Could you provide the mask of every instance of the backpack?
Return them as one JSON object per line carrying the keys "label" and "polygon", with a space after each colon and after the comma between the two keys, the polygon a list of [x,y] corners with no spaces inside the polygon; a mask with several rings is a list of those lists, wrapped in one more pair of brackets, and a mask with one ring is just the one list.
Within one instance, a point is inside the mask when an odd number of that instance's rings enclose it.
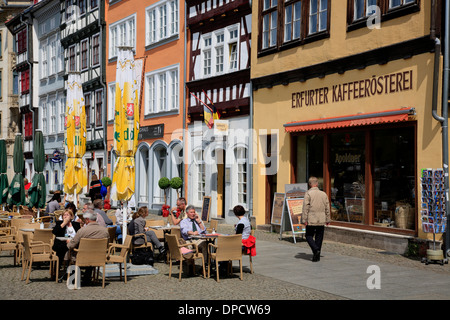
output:
{"label": "backpack", "polygon": [[135,233],[135,227],[134,220],[132,220],[128,223],[127,230],[128,228],[128,232],[130,235],[134,235]]}
{"label": "backpack", "polygon": [[107,195],[107,188],[102,184],[104,183],[101,183],[101,187],[100,192],[101,196],[104,197]]}
{"label": "backpack", "polygon": [[131,261],[133,265],[149,265],[153,266],[154,262],[153,252],[152,252],[151,248],[147,247],[148,248],[142,248],[134,250],[133,254],[130,257]]}

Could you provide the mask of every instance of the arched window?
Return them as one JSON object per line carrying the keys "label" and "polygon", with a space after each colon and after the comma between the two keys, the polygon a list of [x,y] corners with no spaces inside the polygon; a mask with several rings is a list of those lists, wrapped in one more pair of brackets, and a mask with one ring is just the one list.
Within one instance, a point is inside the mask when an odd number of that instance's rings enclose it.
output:
{"label": "arched window", "polygon": [[148,200],[148,187],[149,183],[148,175],[149,151],[148,147],[143,146],[139,150],[137,154],[136,161],[136,189],[137,197],[135,197],[138,203],[144,203],[148,205],[149,198]]}
{"label": "arched window", "polygon": [[164,190],[159,188],[158,181],[163,177],[167,177],[167,150],[165,146],[157,146],[153,152],[153,203],[160,204],[164,203]]}

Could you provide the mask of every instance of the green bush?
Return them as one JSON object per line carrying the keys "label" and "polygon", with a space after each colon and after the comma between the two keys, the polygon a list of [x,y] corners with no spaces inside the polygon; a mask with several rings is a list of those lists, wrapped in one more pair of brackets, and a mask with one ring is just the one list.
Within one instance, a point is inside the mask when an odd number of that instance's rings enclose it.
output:
{"label": "green bush", "polygon": [[109,187],[112,183],[111,179],[108,177],[106,176],[101,179],[102,183],[105,187]]}
{"label": "green bush", "polygon": [[158,182],[158,186],[162,189],[164,189],[164,190],[170,187],[170,180],[166,177],[162,177]]}
{"label": "green bush", "polygon": [[182,179],[179,177],[175,177],[171,179],[170,184],[171,188],[175,189],[176,190],[181,188],[183,183]]}

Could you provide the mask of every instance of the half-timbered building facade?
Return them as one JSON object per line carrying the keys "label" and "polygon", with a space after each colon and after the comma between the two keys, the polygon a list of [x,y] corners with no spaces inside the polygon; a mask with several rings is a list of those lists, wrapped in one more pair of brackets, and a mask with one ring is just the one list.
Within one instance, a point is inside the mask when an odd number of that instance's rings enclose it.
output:
{"label": "half-timbered building facade", "polygon": [[34,69],[33,77],[36,78],[36,91],[38,106],[38,116],[37,127],[42,130],[44,138],[44,145],[46,160],[44,171],[44,175],[46,179],[46,188],[50,191],[63,190],[62,181],[65,168],[64,149],[65,114],[64,63],[63,49],[60,43],[60,8],[59,1],[42,1],[31,10],[36,38],[34,56],[39,63]]}
{"label": "half-timbered building facade", "polygon": [[[186,24],[189,30],[188,47],[187,105],[188,127],[188,202],[200,208],[204,196],[211,196],[211,207],[210,218],[224,218],[227,222],[235,219],[232,209],[237,204],[243,205],[246,210],[251,210],[249,166],[251,117],[250,119],[251,95],[250,71],[251,17],[251,9],[250,2],[245,0],[221,1],[187,0]],[[213,105],[221,117],[210,130],[204,120],[204,104]]]}
{"label": "half-timbered building facade", "polygon": [[61,10],[61,44],[64,49],[65,79],[72,72],[80,72],[83,85],[87,122],[86,152],[84,157],[88,172],[88,183],[94,173],[101,179],[106,173],[107,160],[106,155],[106,107],[105,58],[104,43],[106,34],[105,23],[105,2],[100,0],[60,0]]}
{"label": "half-timbered building facade", "polygon": [[[18,85],[18,105],[20,110],[21,126],[19,132],[22,136],[24,141],[23,146],[25,162],[25,169],[24,176],[31,181],[33,170],[33,142],[34,130],[37,126],[37,102],[32,98],[35,97],[33,71],[35,67],[33,63],[33,58],[35,39],[33,39],[33,23],[31,13],[31,6],[29,7],[6,22],[6,25],[13,37],[14,41],[15,62],[12,69],[13,77],[13,81],[17,81]],[[34,4],[31,1],[30,5]]]}
{"label": "half-timbered building facade", "polygon": [[19,105],[19,81],[17,71],[15,70],[16,64],[15,37],[8,29],[5,23],[33,3],[33,1],[25,0],[2,2],[0,6],[0,139],[6,140],[7,152],[7,166],[8,182],[12,179],[14,174],[13,167],[13,150],[15,134],[21,131],[21,115]]}

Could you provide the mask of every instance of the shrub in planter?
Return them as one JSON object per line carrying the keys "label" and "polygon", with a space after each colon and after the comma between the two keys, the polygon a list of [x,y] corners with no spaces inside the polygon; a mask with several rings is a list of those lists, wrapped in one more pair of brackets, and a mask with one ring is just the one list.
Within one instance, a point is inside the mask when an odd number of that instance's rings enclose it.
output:
{"label": "shrub in planter", "polygon": [[178,199],[180,197],[179,194],[179,190],[182,186],[183,182],[181,178],[179,177],[175,177],[170,180],[170,184],[171,188],[176,190]]}
{"label": "shrub in planter", "polygon": [[109,187],[112,183],[111,179],[108,177],[106,176],[101,179],[102,183],[105,187]]}
{"label": "shrub in planter", "polygon": [[158,182],[158,186],[162,189],[164,190],[164,202],[165,206],[167,204],[167,200],[166,191],[170,186],[170,180],[166,177],[162,177]]}

